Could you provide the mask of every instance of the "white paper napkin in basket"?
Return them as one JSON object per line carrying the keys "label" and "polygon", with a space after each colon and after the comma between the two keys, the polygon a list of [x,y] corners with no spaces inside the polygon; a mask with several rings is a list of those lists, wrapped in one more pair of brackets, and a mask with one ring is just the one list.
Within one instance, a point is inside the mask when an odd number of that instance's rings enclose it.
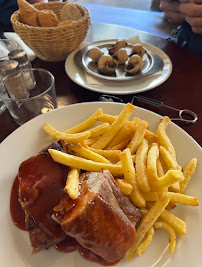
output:
{"label": "white paper napkin in basket", "polygon": [[[110,83],[108,84],[108,82],[105,80],[102,81],[102,79],[97,78],[92,75],[91,75],[86,71],[84,70],[85,77],[88,84],[91,85],[105,85],[105,86],[109,85],[110,87]],[[131,44],[139,44],[137,43],[141,44],[141,40],[140,40],[139,36],[134,36],[130,38],[125,41]],[[153,75],[156,77],[154,78],[156,78],[162,75],[162,72],[160,71],[158,72],[152,75],[153,78]],[[80,48],[83,48],[89,44],[82,44],[82,47]]]}
{"label": "white paper napkin in basket", "polygon": [[21,49],[23,49],[26,53],[28,57],[29,60],[32,61],[37,57],[33,51],[33,50],[30,49],[22,40],[19,36],[18,34],[11,32],[8,32],[4,33],[5,37],[10,40],[16,41],[19,45]]}

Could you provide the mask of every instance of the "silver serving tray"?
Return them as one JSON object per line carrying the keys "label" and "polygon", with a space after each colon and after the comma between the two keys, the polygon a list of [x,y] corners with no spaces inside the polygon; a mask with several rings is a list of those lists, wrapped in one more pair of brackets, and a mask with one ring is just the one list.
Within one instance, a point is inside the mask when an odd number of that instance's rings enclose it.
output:
{"label": "silver serving tray", "polygon": [[[153,53],[148,49],[145,48],[146,52],[143,57],[144,64],[143,69],[134,75],[128,75],[124,70],[125,67],[127,63],[120,65],[114,74],[104,74],[99,71],[97,63],[93,62],[93,60],[89,57],[88,56],[88,51],[92,48],[96,47],[100,49],[105,55],[109,55],[108,51],[108,47],[109,48],[116,43],[117,39],[112,39],[114,40],[105,40],[97,42],[94,42],[90,44],[86,47],[82,49],[81,49],[75,54],[74,59],[76,63],[84,69],[90,74],[96,77],[103,79],[114,81],[126,81],[130,80],[143,78],[147,76],[155,73],[162,70],[164,65],[163,60],[157,55]],[[130,55],[131,50],[134,45],[135,44],[130,44],[129,42],[126,48],[125,48],[127,52],[128,55]],[[142,43],[142,44],[144,48],[144,43]]]}

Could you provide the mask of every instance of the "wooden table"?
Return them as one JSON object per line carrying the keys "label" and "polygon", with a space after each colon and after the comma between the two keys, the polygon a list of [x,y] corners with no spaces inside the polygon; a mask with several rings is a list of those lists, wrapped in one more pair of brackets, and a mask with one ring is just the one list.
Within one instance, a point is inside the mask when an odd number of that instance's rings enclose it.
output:
{"label": "wooden table", "polygon": [[[127,14],[125,9],[118,8],[102,7],[107,13],[101,11],[102,6],[93,5],[93,8],[89,6],[93,23],[100,22],[105,23],[109,23],[109,17],[110,11],[113,18],[113,23],[120,26],[101,24],[92,24],[86,39],[87,43],[97,40],[116,38],[124,38],[139,35],[140,39],[163,50],[170,58],[173,64],[173,70],[171,75],[166,82],[151,90],[140,94],[162,101],[168,105],[181,109],[184,108],[194,111],[199,117],[198,121],[194,124],[186,125],[181,123],[177,123],[196,140],[201,146],[202,142],[202,111],[201,107],[202,89],[200,70],[202,69],[202,60],[188,51],[170,42],[165,39],[146,32],[135,29],[135,15],[137,15],[137,11],[129,10],[127,18],[127,24],[124,19],[120,17],[121,13]],[[41,61],[40,59],[36,59],[33,63],[33,67],[38,67],[46,69],[53,73],[55,79],[58,107],[81,102],[98,101],[100,94],[80,87],[69,79],[65,72],[64,66],[64,62],[53,63]],[[7,109],[0,117],[0,142],[14,131],[18,126],[11,117]],[[162,115],[167,115],[172,117],[177,115],[166,108],[159,108],[135,102],[136,105],[146,108]],[[142,13],[141,20],[147,25],[146,29],[153,28],[151,18],[147,19],[148,26],[145,22],[148,17],[148,13],[144,18]],[[125,102],[131,101],[132,95],[123,95],[122,98]],[[123,25],[134,28],[119,27]],[[136,24],[139,25],[140,21]],[[102,22],[101,20],[102,13]]]}

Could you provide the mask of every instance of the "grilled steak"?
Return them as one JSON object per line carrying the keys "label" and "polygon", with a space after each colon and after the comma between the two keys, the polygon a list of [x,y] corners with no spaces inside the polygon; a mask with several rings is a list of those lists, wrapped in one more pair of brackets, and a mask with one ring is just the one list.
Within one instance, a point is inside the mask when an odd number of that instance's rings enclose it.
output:
{"label": "grilled steak", "polygon": [[43,150],[36,156],[32,157],[25,161],[20,165],[18,174],[19,180],[19,200],[25,213],[25,219],[31,242],[33,249],[33,254],[39,251],[63,240],[66,236],[60,225],[52,219],[53,209],[60,201],[63,195],[67,172],[67,167],[54,162],[48,152],[48,148],[53,148],[64,152],[64,145],[62,141],[58,141]]}
{"label": "grilled steak", "polygon": [[107,170],[102,173],[100,172],[87,173],[86,176],[80,185],[80,197],[76,200],[72,200],[65,194],[63,198],[58,206],[54,208],[54,217],[61,225],[63,230],[70,236],[76,239],[81,246],[90,250],[103,258],[108,262],[112,262],[117,260],[124,256],[135,240],[135,224],[140,219],[141,213],[139,209],[135,207],[128,199],[128,198],[121,193],[112,176]]}

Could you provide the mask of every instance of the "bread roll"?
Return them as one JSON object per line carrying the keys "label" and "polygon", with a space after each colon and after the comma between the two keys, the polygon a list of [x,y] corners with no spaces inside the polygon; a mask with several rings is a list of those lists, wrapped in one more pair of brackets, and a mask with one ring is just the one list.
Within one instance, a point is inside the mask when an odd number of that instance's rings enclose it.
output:
{"label": "bread roll", "polygon": [[76,21],[82,18],[82,16],[78,8],[72,3],[68,3],[63,7],[62,11],[61,16],[62,21],[71,20]]}
{"label": "bread roll", "polygon": [[20,13],[20,21],[25,24],[27,24],[33,26],[39,26],[38,17],[37,15],[38,11],[37,9],[26,1],[24,0],[18,0],[18,4]]}
{"label": "bread roll", "polygon": [[71,24],[73,21],[71,20],[68,20],[60,22],[57,26],[59,27],[63,27],[62,26]]}
{"label": "bread roll", "polygon": [[59,22],[55,13],[51,10],[40,10],[42,11],[38,11],[38,13],[37,13],[40,25],[40,26],[45,27],[55,27],[57,26]]}

